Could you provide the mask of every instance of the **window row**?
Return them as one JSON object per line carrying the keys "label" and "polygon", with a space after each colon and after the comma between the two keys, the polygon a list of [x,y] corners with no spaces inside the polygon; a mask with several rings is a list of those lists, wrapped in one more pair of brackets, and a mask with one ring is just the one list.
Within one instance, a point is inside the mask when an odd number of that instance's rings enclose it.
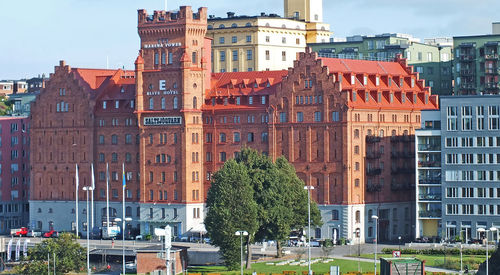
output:
{"label": "window row", "polygon": [[[237,115],[236,115],[232,117],[233,118],[226,116],[221,116],[218,118],[220,124],[234,123],[235,124],[241,124],[242,122],[241,116]],[[250,124],[256,123],[258,116],[254,115],[247,115],[246,117],[246,121],[249,125]],[[260,116],[260,122],[263,123],[268,123],[269,121],[269,115],[265,114]],[[212,124],[214,123],[214,119],[210,116],[206,116],[205,119],[205,124]]]}
{"label": "window row", "polygon": [[[102,100],[102,109],[108,109],[109,105],[109,104],[113,104],[115,110],[120,108],[120,100],[108,101],[104,100],[103,102]],[[135,100],[130,100],[129,102],[129,106],[131,109],[135,108]],[[124,91],[123,87],[121,91],[124,92]],[[123,101],[124,105],[126,102],[127,101]]]}
{"label": "window row", "polygon": [[446,163],[449,164],[500,164],[500,154],[474,154],[468,153],[470,154],[446,154]]}
{"label": "window row", "polygon": [[[98,156],[98,162],[103,163],[107,162],[106,158],[106,154],[102,153],[99,153]],[[132,154],[127,152],[128,153],[125,153],[124,161],[127,163],[131,163],[132,161]],[[112,153],[111,154],[111,162],[113,163],[117,163],[118,161],[118,153],[114,152]],[[136,162],[138,163],[140,158],[139,153],[136,153]]]}
{"label": "window row", "polygon": [[[234,143],[238,143],[242,141],[241,134],[240,132],[233,132],[232,135],[232,142]],[[226,133],[219,133],[218,142],[220,143],[224,143],[229,142]],[[255,133],[251,132],[250,132],[246,134],[246,141],[249,142],[253,142],[256,140]],[[211,143],[213,142],[213,138],[212,133],[206,133],[205,135],[205,139],[206,143]],[[267,142],[268,140],[268,134],[267,132],[263,132],[260,136],[260,141],[263,142]]]}
{"label": "window row", "polygon": [[[238,96],[236,97],[230,97],[232,98],[225,97],[221,99],[221,98],[218,99],[214,97],[211,100],[211,104],[212,106],[219,105],[217,104],[226,106],[230,104],[235,105],[241,105],[245,103],[249,105],[254,105],[258,104],[260,98],[260,104],[262,105],[266,105],[267,100],[267,96],[251,96],[243,97],[243,99],[246,99],[245,102],[242,102],[242,97]],[[258,85],[256,82],[254,85]]]}
{"label": "window row", "polygon": [[[124,121],[125,124],[123,125],[128,126],[134,126],[138,125],[137,119],[135,118],[126,118]],[[118,118],[112,118],[111,121],[111,126],[117,126],[121,125],[120,119]],[[104,119],[99,119],[98,123],[99,127],[105,127],[106,125],[106,120]]]}
{"label": "window row", "polygon": [[449,198],[500,198],[500,188],[490,188],[480,187],[476,188],[472,187],[447,187],[446,190],[446,197]]}
{"label": "window row", "polygon": [[[500,130],[500,123],[499,106],[493,105],[494,106],[476,106],[474,109],[473,106],[450,106],[446,108],[447,122],[447,131],[458,131],[458,129],[463,131],[482,130]],[[484,115],[487,109],[487,117]]]}
{"label": "window row", "polygon": [[[149,179],[148,177],[149,182],[153,182],[156,181],[160,183],[164,183],[167,182],[167,177],[171,177],[170,178],[172,182],[176,182],[179,180],[177,171],[173,171],[173,173],[169,176],[167,176],[167,173],[163,171],[159,173],[158,177],[156,179],[155,177],[155,173],[152,171],[150,171],[149,174]],[[196,171],[193,175],[193,178],[196,178],[197,173]]]}
{"label": "window row", "polygon": [[322,95],[317,96],[319,95],[312,96],[296,96],[295,100],[295,104],[297,105],[301,104],[319,104],[323,103],[323,100]]}
{"label": "window row", "polygon": [[482,204],[478,205],[470,204],[447,204],[446,207],[446,214],[449,215],[500,215],[500,205],[490,205]]}
{"label": "window row", "polygon": [[484,171],[486,170],[478,171],[463,171],[451,170],[447,170],[445,174],[446,176],[446,181],[499,181],[500,179],[500,171]]}
{"label": "window row", "polygon": [[[124,139],[124,144],[132,144],[133,141],[132,134],[125,134]],[[106,137],[103,135],[99,135],[98,138],[98,143],[101,145],[106,144]],[[118,139],[118,135],[112,135],[111,138],[111,144],[116,145],[119,143]],[[135,143],[138,144],[139,144],[140,138],[139,134],[138,136],[137,134],[135,137]]]}
{"label": "window row", "polygon": [[463,138],[455,137],[447,137],[446,140],[445,146],[448,148],[454,148],[475,147],[500,147],[500,137],[496,137],[492,136],[488,137],[482,136],[476,137],[472,137],[468,136],[470,137],[461,137]]}

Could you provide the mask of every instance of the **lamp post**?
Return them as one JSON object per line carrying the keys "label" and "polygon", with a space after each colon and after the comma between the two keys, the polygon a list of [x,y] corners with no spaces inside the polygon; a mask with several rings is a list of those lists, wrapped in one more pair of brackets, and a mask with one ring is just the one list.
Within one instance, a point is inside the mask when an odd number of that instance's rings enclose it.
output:
{"label": "lamp post", "polygon": [[314,190],[314,187],[312,186],[304,186],[304,190],[305,188],[308,192],[308,275],[312,275],[311,264],[311,247],[310,243],[311,233],[311,228],[310,224],[311,224],[310,201],[310,190]]}
{"label": "lamp post", "polygon": [[236,231],[235,234],[236,236],[240,236],[240,261],[241,271],[241,275],[243,275],[243,242],[242,240],[243,236],[248,236],[248,232],[246,231]]}
{"label": "lamp post", "polygon": [[374,262],[374,274],[376,275],[377,273],[377,252],[378,234],[378,221],[379,217],[375,215],[374,214],[371,218],[375,220],[375,237],[374,241],[375,245]]}
{"label": "lamp post", "polygon": [[122,221],[122,229],[123,227],[122,234],[122,265],[123,273],[124,275],[126,274],[125,269],[125,242],[124,244],[125,236],[125,226],[126,222],[128,222],[132,221],[132,218],[128,217],[127,217],[123,220],[120,218],[114,218],[115,222],[119,222]]}
{"label": "lamp post", "polygon": [[89,248],[90,244],[89,239],[89,191],[91,191],[94,189],[90,186],[86,186],[82,188],[84,189],[82,190],[86,191],[86,212],[87,216],[86,223],[87,247],[87,274],[90,274],[90,269],[89,252]]}
{"label": "lamp post", "polygon": [[398,236],[399,248],[400,253],[401,251],[401,236]]}
{"label": "lamp post", "polygon": [[355,229],[357,230],[353,232],[354,237],[357,237],[358,239],[358,271],[359,273],[361,269],[360,268],[360,229],[358,228],[359,229]]}

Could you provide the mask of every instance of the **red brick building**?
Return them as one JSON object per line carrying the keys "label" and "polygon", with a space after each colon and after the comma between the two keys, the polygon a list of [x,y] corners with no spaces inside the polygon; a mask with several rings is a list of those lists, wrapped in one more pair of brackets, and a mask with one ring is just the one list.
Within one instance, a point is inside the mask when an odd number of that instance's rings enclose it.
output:
{"label": "red brick building", "polygon": [[28,221],[29,206],[28,202],[30,181],[29,174],[29,153],[30,151],[29,138],[30,125],[28,117],[0,117],[0,214],[0,234],[10,234],[10,229],[27,225]]}
{"label": "red brick building", "polygon": [[[306,184],[314,186],[313,197],[320,206],[324,223],[314,234],[319,238],[354,238],[357,231],[361,241],[373,239],[374,223],[370,217],[376,214],[380,217],[380,239],[393,239],[398,236],[410,236],[414,203],[414,146],[412,137],[415,129],[420,127],[420,110],[437,108],[439,102],[405,60],[387,62],[320,58],[314,53],[302,53],[288,71],[243,72],[210,74],[210,40],[206,38],[206,8],[194,12],[188,6],[175,13],[156,11],[151,16],[142,10],[138,10],[138,28],[142,47],[135,62],[135,73],[116,70],[71,69],[63,63],[58,66],[32,108],[33,172],[31,218],[45,220],[62,230],[70,226],[74,218],[74,165],[80,164],[80,185],[90,184],[90,162],[96,166],[96,223],[103,218],[103,211],[106,163],[110,163],[111,183],[113,207],[120,208],[120,164],[125,163],[127,182],[127,216],[131,216],[143,233],[152,232],[154,227],[172,225],[175,234],[188,234],[203,230],[203,207],[211,176],[225,161],[238,153],[243,145],[255,148],[275,158],[283,154],[295,166],[298,175]],[[80,192],[80,201],[86,197]]]}

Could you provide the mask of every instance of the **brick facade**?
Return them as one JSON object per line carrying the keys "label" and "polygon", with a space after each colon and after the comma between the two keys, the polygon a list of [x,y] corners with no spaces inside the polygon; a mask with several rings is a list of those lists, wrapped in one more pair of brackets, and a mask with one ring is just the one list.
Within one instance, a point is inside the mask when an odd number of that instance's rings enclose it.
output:
{"label": "brick facade", "polygon": [[[81,166],[80,183],[82,187],[90,183],[90,162],[96,166],[96,200],[100,203],[105,199],[100,195],[105,184],[101,176],[106,163],[110,163],[111,189],[120,189],[120,165],[125,161],[129,206],[138,209],[130,214],[143,233],[152,232],[154,227],[172,225],[175,235],[202,231],[204,202],[212,174],[245,145],[270,155],[274,159],[283,155],[294,165],[298,175],[308,185],[315,186],[311,196],[319,203],[325,225],[315,231],[318,238],[353,238],[352,232],[359,230],[361,241],[373,238],[373,222],[370,217],[376,214],[380,216],[382,239],[392,239],[400,235],[411,237],[414,178],[414,145],[411,137],[420,125],[420,109],[437,109],[438,101],[403,58],[393,62],[383,62],[321,58],[312,52],[301,53],[288,71],[239,72],[210,74],[210,40],[206,38],[206,8],[201,8],[195,13],[188,7],[182,7],[178,13],[159,11],[150,16],[143,10],[138,11],[141,49],[135,63],[135,71],[72,69],[61,62],[33,106],[33,181],[32,189],[34,205],[41,201],[66,201],[74,206],[74,171],[76,162]],[[64,112],[58,112],[55,104],[64,101]],[[120,194],[111,198],[119,206]],[[80,191],[80,200],[86,199]]]}

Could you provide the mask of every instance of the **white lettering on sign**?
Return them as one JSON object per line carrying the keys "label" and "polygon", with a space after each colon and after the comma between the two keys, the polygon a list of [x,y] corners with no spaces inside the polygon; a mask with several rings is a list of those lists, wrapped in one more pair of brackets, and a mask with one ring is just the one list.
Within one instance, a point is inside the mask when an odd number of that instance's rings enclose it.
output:
{"label": "white lettering on sign", "polygon": [[182,44],[179,42],[175,42],[177,43],[166,43],[148,44],[144,44],[144,48],[155,48],[172,47],[180,47]]}
{"label": "white lettering on sign", "polygon": [[155,126],[174,125],[180,125],[182,122],[182,117],[145,117],[144,120],[144,125],[147,126]]}
{"label": "white lettering on sign", "polygon": [[174,90],[168,90],[164,91],[150,91],[146,92],[147,97],[148,96],[165,95],[177,95],[178,93],[178,91]]}
{"label": "white lettering on sign", "polygon": [[159,80],[159,89],[163,91],[163,90],[167,89],[165,87],[166,81],[164,80]]}

